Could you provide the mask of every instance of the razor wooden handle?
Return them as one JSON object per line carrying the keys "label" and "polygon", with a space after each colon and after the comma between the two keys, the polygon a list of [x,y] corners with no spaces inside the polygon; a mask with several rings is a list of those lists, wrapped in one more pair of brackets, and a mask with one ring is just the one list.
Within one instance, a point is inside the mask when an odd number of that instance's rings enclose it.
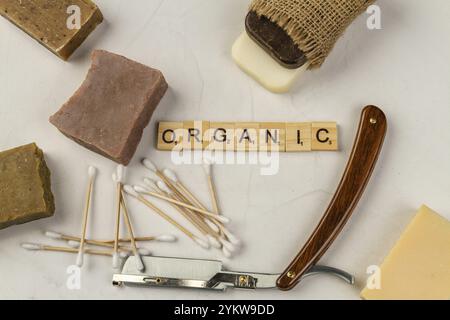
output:
{"label": "razor wooden handle", "polygon": [[316,264],[338,235],[350,217],[362,194],[370,178],[382,147],[387,128],[387,122],[384,113],[378,108],[374,106],[368,106],[363,109],[358,131],[350,158],[341,181],[333,198],[320,222],[304,246],[292,262],[277,280],[277,287],[282,290],[289,290],[296,286],[303,276],[312,266]]}

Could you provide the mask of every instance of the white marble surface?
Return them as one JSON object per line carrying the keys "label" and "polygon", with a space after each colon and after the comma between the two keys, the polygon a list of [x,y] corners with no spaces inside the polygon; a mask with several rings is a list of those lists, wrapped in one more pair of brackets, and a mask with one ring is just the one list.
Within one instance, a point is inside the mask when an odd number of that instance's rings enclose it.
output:
{"label": "white marble surface", "polygon": [[[69,63],[62,62],[3,19],[0,19],[0,149],[6,149],[34,141],[45,151],[51,170],[57,209],[55,217],[0,231],[0,298],[106,299],[229,299],[310,299],[321,298],[357,299],[365,280],[367,266],[380,263],[421,204],[425,203],[450,219],[450,129],[449,57],[450,5],[446,0],[379,0],[382,11],[382,30],[368,31],[364,16],[356,21],[341,40],[321,70],[311,72],[301,79],[290,94],[276,95],[265,91],[239,70],[230,59],[230,45],[243,29],[243,20],[248,2],[244,0],[132,0],[96,0],[107,19],[76,53]],[[342,234],[323,258],[322,263],[342,268],[356,275],[359,283],[352,287],[330,277],[310,278],[291,292],[231,290],[225,293],[180,290],[115,288],[111,285],[111,261],[107,258],[88,258],[82,273],[82,290],[68,290],[66,286],[66,267],[76,261],[73,255],[23,251],[19,245],[25,241],[55,243],[43,237],[42,232],[47,229],[72,233],[79,232],[87,166],[93,164],[100,170],[88,234],[101,238],[111,237],[113,230],[113,188],[110,177],[115,165],[110,161],[88,151],[62,136],[47,120],[58,109],[82,82],[90,64],[89,53],[96,48],[109,50],[163,70],[171,89],[156,111],[130,167],[129,181],[136,183],[144,172],[138,162],[142,156],[151,156],[160,167],[175,168],[180,177],[206,202],[208,195],[202,169],[197,166],[174,167],[168,153],[154,151],[156,121],[194,119],[256,121],[337,120],[340,126],[340,153],[281,154],[279,174],[263,178],[256,165],[225,165],[214,168],[222,212],[233,219],[232,230],[243,239],[244,247],[227,265],[230,269],[270,272],[280,272],[296,253],[322,214],[339,180],[348,158],[362,105],[377,104],[385,110],[389,120],[389,130],[385,146],[373,178],[353,217]],[[178,244],[148,244],[156,255],[207,258],[218,258],[218,252],[201,250],[181,235]],[[177,233],[172,227],[134,201],[128,200],[140,234]]]}

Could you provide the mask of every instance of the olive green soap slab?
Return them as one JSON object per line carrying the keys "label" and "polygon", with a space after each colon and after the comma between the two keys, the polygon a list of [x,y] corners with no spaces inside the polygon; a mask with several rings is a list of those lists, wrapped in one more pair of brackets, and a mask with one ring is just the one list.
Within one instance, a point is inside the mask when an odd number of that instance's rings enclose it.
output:
{"label": "olive green soap slab", "polygon": [[49,217],[53,215],[55,210],[54,199],[51,189],[51,185],[50,172],[46,164],[42,150],[33,143],[5,151],[0,152],[0,230],[12,225],[25,223],[37,219]]}
{"label": "olive green soap slab", "polygon": [[[97,6],[91,0],[0,0],[0,14],[35,39],[41,44],[63,60],[67,60],[71,55],[83,42],[89,35],[103,20],[103,15]],[[79,26],[74,27],[74,23],[79,21]]]}

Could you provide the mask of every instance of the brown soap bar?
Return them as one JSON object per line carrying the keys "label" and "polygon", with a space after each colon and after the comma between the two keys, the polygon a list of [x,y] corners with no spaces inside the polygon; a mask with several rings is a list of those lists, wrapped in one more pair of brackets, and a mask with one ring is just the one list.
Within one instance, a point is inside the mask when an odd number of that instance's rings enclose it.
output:
{"label": "brown soap bar", "polygon": [[124,165],[128,164],[133,156],[141,139],[143,130],[148,124],[154,111],[167,90],[168,86],[161,72],[118,55],[104,51],[98,50],[92,54],[92,65],[83,84],[60,110],[50,117],[50,122],[54,125],[64,134],[78,143],[89,149]]}
{"label": "brown soap bar", "polygon": [[21,224],[37,219],[49,217],[53,215],[55,210],[54,199],[51,188],[50,172],[45,162],[43,152],[33,143],[5,151],[0,152],[0,229],[16,224]]}
{"label": "brown soap bar", "polygon": [[247,14],[246,21],[246,30],[248,35],[270,55],[283,66],[290,69],[295,69],[300,67],[306,63],[307,59],[303,52],[299,48],[288,34],[280,27],[265,16],[259,16],[255,11],[251,11]]}
{"label": "brown soap bar", "polygon": [[[64,60],[67,60],[70,56],[82,43],[88,36],[103,20],[102,14],[98,7],[90,0],[0,0],[0,14],[24,31],[52,52]],[[72,6],[78,6],[80,15],[80,29],[69,29],[67,21],[72,22],[73,13],[78,13],[67,9]]]}

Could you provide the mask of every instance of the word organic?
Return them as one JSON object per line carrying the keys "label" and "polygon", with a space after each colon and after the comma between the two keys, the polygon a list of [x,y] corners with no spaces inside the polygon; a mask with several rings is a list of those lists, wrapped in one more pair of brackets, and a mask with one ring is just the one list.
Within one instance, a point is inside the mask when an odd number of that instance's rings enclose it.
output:
{"label": "word organic", "polygon": [[219,122],[197,121],[186,121],[182,122],[159,122],[157,148],[161,150],[170,151],[193,150],[238,151],[262,151],[285,152],[318,151],[334,151],[338,149],[337,126],[336,122],[309,122],[287,123],[263,122]]}

